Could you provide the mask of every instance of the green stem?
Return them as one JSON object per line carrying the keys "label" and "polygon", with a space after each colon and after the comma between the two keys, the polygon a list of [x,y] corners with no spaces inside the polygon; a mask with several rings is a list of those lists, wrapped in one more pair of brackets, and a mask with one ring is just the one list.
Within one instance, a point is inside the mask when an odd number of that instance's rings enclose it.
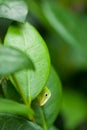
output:
{"label": "green stem", "polygon": [[15,74],[13,74],[12,77],[13,80],[17,87],[17,88],[19,91],[22,97],[25,104],[28,105],[29,105],[26,100],[22,90],[21,91],[21,87],[16,78]]}
{"label": "green stem", "polygon": [[48,130],[46,121],[44,115],[43,111],[42,110],[40,106],[40,111],[42,119],[43,128],[44,130]]}
{"label": "green stem", "polygon": [[[23,91],[22,92],[21,87],[16,78],[15,73],[14,75],[13,73],[12,78],[16,85],[20,93],[25,104],[30,107],[31,103],[31,101],[28,103],[25,98]],[[31,115],[32,116],[28,115],[29,120],[33,120],[33,116]]]}

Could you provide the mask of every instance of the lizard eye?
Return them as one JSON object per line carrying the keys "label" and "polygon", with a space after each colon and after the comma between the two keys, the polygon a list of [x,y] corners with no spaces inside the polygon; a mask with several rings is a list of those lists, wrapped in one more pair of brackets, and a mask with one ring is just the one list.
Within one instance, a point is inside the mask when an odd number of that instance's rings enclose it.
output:
{"label": "lizard eye", "polygon": [[45,96],[47,97],[48,95],[46,92]]}

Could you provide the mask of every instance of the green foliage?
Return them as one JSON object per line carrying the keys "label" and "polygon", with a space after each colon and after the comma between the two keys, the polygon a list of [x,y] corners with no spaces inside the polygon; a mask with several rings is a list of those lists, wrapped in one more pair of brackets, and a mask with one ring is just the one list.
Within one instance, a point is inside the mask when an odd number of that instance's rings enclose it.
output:
{"label": "green foliage", "polygon": [[[60,111],[62,103],[62,95],[61,84],[58,76],[55,71],[53,67],[51,67],[51,70],[50,75],[48,80],[47,85],[51,92],[51,97],[47,103],[43,106],[43,110],[46,117],[45,116],[46,120],[46,121],[48,125],[49,128],[53,123],[57,117],[57,116]],[[51,110],[52,108],[52,112]]]}
{"label": "green foliage", "polygon": [[47,129],[51,127],[55,120],[60,110],[62,101],[62,98],[61,85],[60,81],[54,69],[53,68],[52,66],[51,69],[51,70],[49,78],[47,84],[48,87],[51,92],[51,97],[46,104],[42,107],[41,107],[36,103],[34,101],[33,105],[32,105],[35,111],[35,119],[37,123],[37,124],[41,125],[44,129]]}
{"label": "green foliage", "polygon": [[18,92],[10,81],[10,80],[3,79],[3,82],[1,83],[3,92],[4,93],[4,97],[8,99],[16,101],[21,103],[22,100],[20,95],[19,92]]}
{"label": "green foliage", "polygon": [[76,129],[74,128],[83,121],[81,120],[85,120],[87,117],[87,104],[86,100],[82,94],[78,94],[78,93],[72,90],[68,90],[70,89],[66,90],[68,91],[64,90],[63,101],[63,105],[62,112],[63,110],[64,119],[68,121],[66,122],[65,120],[65,126],[68,130],[68,128],[71,129]]}
{"label": "green foliage", "polygon": [[12,130],[19,130],[20,127],[20,130],[30,130],[28,129],[33,130],[44,130],[36,124],[24,119],[22,118],[24,117],[21,117],[9,114],[2,114],[1,112],[0,117],[0,129],[4,128],[2,129],[5,130],[9,130],[7,129]]}
{"label": "green foliage", "polygon": [[34,66],[31,60],[26,54],[19,50],[12,47],[0,46],[0,74],[1,76],[11,74],[17,71],[27,68],[34,69]]}
{"label": "green foliage", "polygon": [[10,26],[10,28],[8,30],[7,34],[5,38],[4,44],[7,46],[12,46],[19,49],[23,51],[28,55],[30,56],[33,62],[35,67],[35,71],[29,70],[24,70],[18,73],[13,76],[12,77],[13,84],[14,84],[16,88],[20,90],[25,102],[28,104],[32,103],[31,102],[31,100],[35,99],[36,97],[40,92],[45,85],[49,74],[50,66],[50,61],[48,51],[44,42],[40,36],[34,28],[28,23],[26,23],[19,26]]}
{"label": "green foliage", "polygon": [[43,2],[43,11],[44,15],[48,21],[55,30],[56,32],[60,34],[60,35],[66,42],[67,43],[71,45],[71,46],[76,48],[77,49],[83,49],[83,47],[86,47],[86,42],[84,41],[87,41],[86,32],[87,34],[87,28],[86,23],[85,23],[80,19],[79,19],[72,13],[70,13],[62,7],[57,5],[57,4],[51,2],[47,3],[49,2]]}
{"label": "green foliage", "polygon": [[[67,51],[66,50],[67,47],[68,49],[68,51],[67,52],[69,57],[68,58],[68,59],[71,63],[74,66],[82,68],[86,68],[87,66],[86,58],[87,56],[87,49],[86,51],[87,45],[87,35],[86,37],[87,31],[87,26],[86,22],[81,19],[82,18],[77,18],[74,14],[66,10],[64,10],[64,8],[55,4],[55,3],[48,2],[44,2],[43,7],[43,13],[49,23],[53,28],[61,37],[65,42],[66,46],[64,45],[62,46],[65,46],[65,50],[64,49],[63,47],[63,51]],[[67,60],[65,62],[67,63],[68,62],[67,59],[67,53],[63,60]]]}
{"label": "green foliage", "polygon": [[[61,112],[63,117],[64,124],[64,128],[62,129],[74,129],[80,125],[86,120],[87,122],[87,102],[86,104],[87,98],[87,48],[87,11],[86,6],[85,6],[87,2],[86,0],[81,1],[83,0],[78,1],[78,0],[73,1],[65,0],[57,0],[53,1],[49,0],[35,1],[37,0],[29,1],[31,0],[26,0],[32,12],[32,17],[34,21],[35,19],[37,23],[36,27],[37,26],[39,29],[38,24],[41,24],[42,28],[42,31],[40,30],[43,35],[46,39],[48,47],[50,51],[52,62],[56,69],[60,75],[64,85],[66,91],[64,91],[64,104],[68,104],[64,106],[63,107],[63,111]],[[67,90],[70,89],[65,86],[67,86],[72,87],[71,91]],[[71,79],[76,81],[73,86],[73,80],[71,83]],[[82,94],[83,96],[79,96],[79,90]],[[78,74],[79,72],[79,77],[73,77]],[[87,128],[87,127],[83,126],[82,130]],[[44,28],[45,26],[45,33],[43,33]],[[84,75],[84,78],[82,74],[81,73],[80,75],[81,71]],[[83,95],[86,93],[86,96]],[[78,90],[76,93],[77,88]]]}
{"label": "green foliage", "polygon": [[26,3],[22,0],[14,0],[16,1],[10,0],[0,0],[0,16],[1,18],[5,18],[20,22],[24,22],[26,18],[28,11]]}
{"label": "green foliage", "polygon": [[60,130],[58,129],[53,126],[49,129],[52,130]]}
{"label": "green foliage", "polygon": [[30,108],[28,108],[30,107],[23,104],[20,104],[14,101],[2,98],[0,98],[0,113],[11,113],[20,115],[24,115],[29,116],[33,115],[33,110]]}
{"label": "green foliage", "polygon": [[[64,130],[71,130],[78,129],[79,125],[87,119],[87,95],[83,95],[87,93],[87,38],[87,27],[86,20],[87,22],[86,0],[49,0],[0,0],[0,129],[7,130],[18,130],[16,129],[25,130],[29,129],[34,130],[58,130],[58,128]],[[46,85],[49,88],[48,92],[51,92],[51,96],[44,106],[40,106],[38,102],[38,95],[43,97],[42,93]],[[62,97],[62,91],[60,79],[62,80],[64,89],[63,91],[63,99]],[[56,119],[62,119],[64,125],[58,124],[61,122]],[[43,38],[41,37],[37,30],[41,31],[40,32]],[[56,68],[57,73],[56,73],[54,68]],[[45,96],[44,100],[48,98]],[[62,98],[64,103],[62,105]],[[36,25],[37,31],[35,28]],[[60,112],[60,116],[58,116]]]}
{"label": "green foliage", "polygon": [[[45,42],[40,35],[36,29],[26,19],[28,12],[27,4],[22,0],[15,1],[11,0],[1,0],[0,3],[0,25],[1,29],[0,34],[0,47],[0,95],[0,129],[7,130],[12,130],[10,129],[16,130],[20,128],[21,130],[25,130],[29,129],[34,130],[42,130],[42,129],[46,130],[50,129],[51,130],[56,130],[54,123],[61,108],[62,100],[62,95],[61,84],[59,79],[55,71],[50,62],[50,58],[49,54],[48,49]],[[37,98],[45,86],[46,85],[51,93],[51,97],[48,101],[43,107],[39,106]]]}

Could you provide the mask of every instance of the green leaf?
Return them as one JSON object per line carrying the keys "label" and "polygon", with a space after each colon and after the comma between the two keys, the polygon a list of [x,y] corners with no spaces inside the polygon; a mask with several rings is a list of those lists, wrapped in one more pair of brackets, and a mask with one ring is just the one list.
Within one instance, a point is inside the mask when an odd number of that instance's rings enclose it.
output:
{"label": "green leaf", "polygon": [[45,17],[44,16],[42,8],[40,4],[43,2],[41,1],[42,2],[34,0],[33,1],[29,0],[25,0],[27,4],[29,9],[30,9],[30,13],[34,15],[32,16],[36,16],[34,17],[40,20],[38,21],[41,21],[41,24],[44,23],[44,25],[48,25],[46,27],[46,29],[49,29],[49,26],[47,21]]}
{"label": "green leaf", "polygon": [[7,99],[16,100],[14,101],[22,102],[21,96],[19,94],[16,90],[12,83],[8,80],[3,79],[1,85],[2,85],[2,89],[4,94],[4,97]]}
{"label": "green leaf", "polygon": [[0,113],[10,113],[15,114],[22,115],[26,116],[24,115],[29,116],[30,114],[30,116],[34,114],[32,109],[30,108],[28,108],[30,107],[23,104],[21,104],[17,102],[11,100],[0,98]]}
{"label": "green leaf", "polygon": [[23,52],[13,47],[0,46],[0,75],[6,75],[14,73],[16,71],[17,71],[27,68],[33,69],[34,68],[33,64],[31,60],[28,56],[29,55],[27,55]]}
{"label": "green leaf", "polygon": [[51,68],[51,72],[46,86],[50,89],[51,93],[51,96],[47,103],[42,107],[38,106],[37,104],[33,103],[33,105],[35,112],[35,119],[38,124],[44,128],[50,128],[53,124],[56,118],[57,117],[61,107],[62,101],[62,95],[61,84],[58,76],[52,66]]}
{"label": "green leaf", "polygon": [[16,1],[10,0],[0,0],[0,17],[9,19],[14,20],[20,22],[24,22],[26,18],[28,11],[28,9],[26,3],[22,0],[14,0]]}
{"label": "green leaf", "polygon": [[[52,52],[54,51],[52,60],[54,61],[55,65],[56,66],[61,68],[61,65],[63,65],[62,69],[60,70],[66,69],[66,74],[68,70],[67,68],[70,68],[72,71],[73,67],[75,69],[87,69],[87,43],[87,26],[86,21],[80,18],[73,13],[68,10],[67,10],[60,5],[61,4],[56,4],[55,2],[51,2],[43,1],[42,6],[41,5],[45,19],[49,22],[48,25],[51,25],[52,29],[51,29],[54,34],[54,30],[53,32],[54,29],[56,33],[54,35],[55,36],[54,38],[52,34],[52,38],[49,37],[50,41],[47,43],[53,42],[48,46],[52,49],[49,51]],[[55,59],[58,59],[57,58],[61,61],[57,62],[58,61],[53,59]],[[54,43],[54,41],[56,38],[56,43]],[[56,49],[54,49],[52,48],[55,47],[56,45]],[[51,47],[51,46],[53,43],[53,46]],[[53,41],[52,40],[53,37]],[[61,62],[63,63],[60,63]]]}
{"label": "green leaf", "polygon": [[59,5],[53,2],[45,2],[47,1],[43,2],[42,7],[44,15],[49,23],[63,39],[64,40],[71,46],[76,47],[79,49],[83,49],[84,46],[84,50],[86,46],[87,48],[86,40],[87,42],[87,35],[86,37],[87,31],[87,27],[85,22],[78,18],[73,14],[69,11],[65,10],[62,6],[61,8],[61,5]]}
{"label": "green leaf", "polygon": [[49,129],[52,130],[59,130],[59,129],[53,126]]}
{"label": "green leaf", "polygon": [[[14,84],[21,94],[23,98],[26,103],[30,104],[31,100],[33,100],[41,91],[45,85],[48,78],[50,67],[50,60],[47,47],[46,47],[45,43],[39,34],[33,26],[28,23],[24,23],[26,24],[20,24],[19,26],[15,26],[13,25],[9,28],[6,36],[4,41],[5,45],[9,46],[13,46],[21,50],[22,50],[30,56],[33,62],[35,67],[35,71],[27,70],[22,71],[15,74],[12,78]],[[18,89],[17,87],[18,85]]]}
{"label": "green leaf", "polygon": [[0,18],[0,44],[3,44],[3,41],[8,28],[12,22],[12,21],[8,19]]}
{"label": "green leaf", "polygon": [[48,126],[51,126],[55,120],[58,115],[59,112],[62,104],[62,89],[61,91],[62,87],[61,89],[61,83],[57,73],[55,71],[53,67],[52,66],[51,71],[47,84],[47,85],[51,92],[51,97],[47,103],[45,104],[47,105],[44,105],[43,109],[45,116]]}
{"label": "green leaf", "polygon": [[[52,58],[52,62],[54,63],[57,68],[60,67],[59,69],[60,71],[60,68],[62,72],[62,75],[66,75],[68,71],[70,74],[70,69],[86,69],[87,71],[87,43],[87,26],[86,22],[83,18],[78,16],[74,13],[60,5],[57,1],[50,1],[45,0],[40,2],[35,0],[31,1],[29,0],[25,0],[27,1],[31,11],[34,17],[41,21],[41,24],[49,31],[50,35],[46,37],[48,41],[47,42],[48,46],[49,46]],[[61,66],[62,64],[62,70],[61,67]],[[58,61],[56,60],[59,59]],[[68,69],[69,67],[69,71]]]}
{"label": "green leaf", "polygon": [[63,98],[63,104],[62,113],[65,120],[64,119],[65,124],[65,128],[68,129],[73,129],[77,127],[75,126],[77,126],[83,122],[87,117],[87,102],[85,98],[82,94],[78,93],[77,92],[73,90],[69,90],[69,88],[65,90],[64,89]]}
{"label": "green leaf", "polygon": [[0,129],[7,130],[20,130],[18,129],[23,130],[44,130],[36,124],[33,123],[29,121],[24,119],[24,118],[16,116],[9,114],[0,114]]}

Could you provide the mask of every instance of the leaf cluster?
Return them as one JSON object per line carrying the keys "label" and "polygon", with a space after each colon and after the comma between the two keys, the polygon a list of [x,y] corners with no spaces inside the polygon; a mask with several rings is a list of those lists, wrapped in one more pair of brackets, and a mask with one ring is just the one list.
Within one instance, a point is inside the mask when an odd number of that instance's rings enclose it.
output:
{"label": "leaf cluster", "polygon": [[[62,96],[61,85],[59,78],[55,71],[50,62],[50,58],[49,54],[48,49],[45,42],[36,29],[27,20],[28,11],[28,7],[24,0],[0,0],[0,54],[0,106],[0,129],[7,130],[19,130],[17,129],[24,130],[29,130],[27,129],[36,130],[48,130],[48,129],[52,130],[56,130],[57,129],[53,126],[55,119],[56,119],[61,107],[62,100]],[[37,97],[43,89],[45,85],[46,86],[47,86],[51,92],[51,97],[47,103],[42,107],[39,106],[37,99]]]}

